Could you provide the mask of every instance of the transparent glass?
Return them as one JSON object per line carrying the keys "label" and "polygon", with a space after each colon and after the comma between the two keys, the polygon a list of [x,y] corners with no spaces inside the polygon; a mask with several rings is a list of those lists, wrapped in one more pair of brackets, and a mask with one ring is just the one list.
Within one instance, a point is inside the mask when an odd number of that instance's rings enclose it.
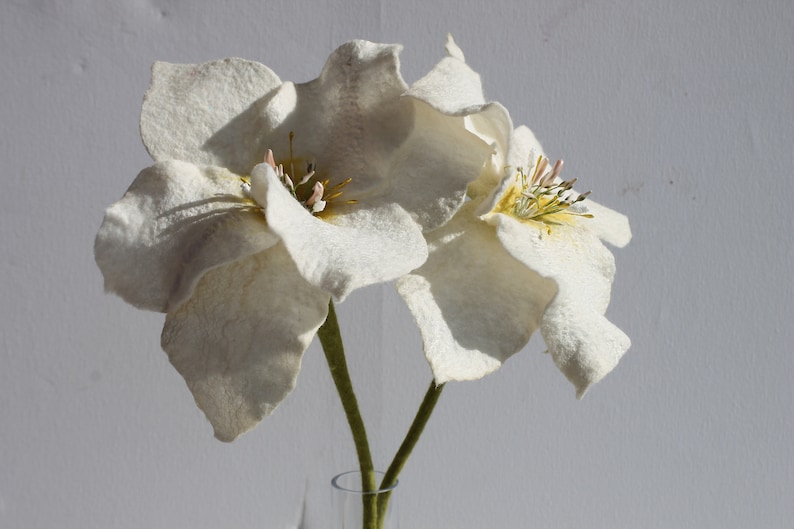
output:
{"label": "transparent glass", "polygon": [[[378,525],[378,529],[399,529],[399,522],[395,505],[396,497],[395,490],[399,482],[395,483],[392,487],[368,493],[361,492],[362,486],[361,475],[359,471],[349,471],[336,476],[331,480],[332,490],[332,503],[333,515],[328,529],[363,529],[363,508],[365,496],[370,495],[378,495],[378,502],[388,498],[388,505],[382,525]],[[375,471],[377,482],[382,481],[383,473]]]}

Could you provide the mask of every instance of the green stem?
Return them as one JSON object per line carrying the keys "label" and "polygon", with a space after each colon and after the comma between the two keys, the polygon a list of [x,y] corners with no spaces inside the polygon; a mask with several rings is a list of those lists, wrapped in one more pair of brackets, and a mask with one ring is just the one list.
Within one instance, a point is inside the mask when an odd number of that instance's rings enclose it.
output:
{"label": "green stem", "polygon": [[[442,392],[444,384],[436,385],[434,380],[430,385],[411,425],[404,439],[381,482],[380,489],[389,489],[395,485],[399,474],[403,468],[422,433]],[[378,528],[382,527],[384,517],[390,500],[391,490],[378,495],[378,513],[377,518],[379,522]]]}
{"label": "green stem", "polygon": [[351,431],[357,452],[362,480],[363,522],[363,529],[378,529],[377,506],[378,495],[372,493],[376,488],[376,478],[365,427],[358,405],[347,366],[341,335],[332,299],[329,303],[329,309],[327,319],[317,332],[325,354],[329,369],[344,409]]}

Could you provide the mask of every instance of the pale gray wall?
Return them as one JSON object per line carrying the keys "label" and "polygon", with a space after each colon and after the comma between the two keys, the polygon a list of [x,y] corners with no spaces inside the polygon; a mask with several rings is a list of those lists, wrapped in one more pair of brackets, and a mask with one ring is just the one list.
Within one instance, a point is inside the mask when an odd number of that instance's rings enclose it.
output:
{"label": "pale gray wall", "polygon": [[[234,55],[259,60],[289,81],[315,78],[331,49],[352,38],[404,43],[403,70],[408,81],[416,80],[442,56],[446,31],[453,33],[472,66],[482,74],[487,95],[510,108],[515,123],[532,126],[551,157],[563,157],[601,202],[630,215],[635,238],[628,248],[616,252],[618,271],[609,316],[631,336],[634,345],[615,372],[580,401],[543,351],[540,337],[496,374],[476,383],[451,384],[402,479],[400,505],[404,529],[556,528],[787,528],[794,522],[792,307],[792,202],[794,198],[794,8],[790,1],[620,1],[546,0],[357,2],[140,0],[1,0],[0,5],[0,76],[2,264],[0,379],[0,528],[282,528],[325,529],[330,475],[354,465],[351,443],[317,344],[308,349],[297,389],[272,417],[233,445],[219,443],[158,345],[162,315],[139,312],[103,292],[101,277],[93,262],[92,242],[106,205],[118,199],[148,159],[138,137],[138,116],[152,61],[194,62]],[[430,377],[410,315],[388,285],[360,291],[339,307],[378,462],[386,465]]]}

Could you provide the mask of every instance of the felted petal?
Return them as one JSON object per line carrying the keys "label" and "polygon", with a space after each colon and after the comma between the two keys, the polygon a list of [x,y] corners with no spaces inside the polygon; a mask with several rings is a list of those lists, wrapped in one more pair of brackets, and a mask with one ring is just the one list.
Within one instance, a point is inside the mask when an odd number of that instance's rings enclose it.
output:
{"label": "felted petal", "polygon": [[[461,168],[457,170],[461,175],[465,175],[470,183],[468,187],[469,196],[476,198],[487,193],[501,180],[504,164],[504,153],[507,149],[512,128],[512,124],[508,112],[498,102],[486,103],[482,90],[480,76],[465,63],[462,52],[448,34],[447,52],[449,56],[441,60],[428,74],[411,86],[405,95],[428,106],[449,117],[462,117],[464,128],[482,141],[487,147],[481,146],[476,155],[485,163],[477,167],[461,164]],[[442,221],[424,229],[432,229],[445,222]]]}
{"label": "felted petal", "polygon": [[516,156],[523,150],[511,148],[518,141],[522,142],[517,144],[519,148],[527,137],[527,132],[532,135],[531,131],[525,127],[520,127],[514,131],[508,111],[498,103],[493,103],[484,108],[482,112],[468,116],[466,123],[467,128],[492,147],[492,154],[476,180],[469,185],[468,194],[474,201],[490,195],[503,179],[506,171],[516,162]]}
{"label": "felted petal", "polygon": [[109,207],[95,241],[95,259],[105,278],[105,289],[116,293],[126,301],[142,309],[167,312],[176,308],[190,296],[197,281],[209,269],[261,251],[277,242],[277,238],[268,232],[262,214],[243,199],[240,178],[226,170],[216,167],[200,167],[180,161],[159,162],[142,171],[119,202]]}
{"label": "felted petal", "polygon": [[527,171],[535,165],[537,157],[543,154],[543,150],[539,142],[533,132],[527,127],[522,125],[515,129],[509,139],[508,150],[505,162],[513,171],[522,168]]}
{"label": "felted petal", "polygon": [[495,226],[498,238],[510,254],[533,271],[557,282],[558,293],[547,309],[541,324],[541,332],[555,363],[576,387],[578,397],[583,396],[589,386],[597,382],[613,369],[630,345],[630,339],[604,317],[609,301],[615,270],[614,258],[595,233],[579,226],[591,219],[577,218],[574,225],[554,225],[550,227],[538,222],[517,220],[506,215],[498,213],[486,216],[486,221]]}
{"label": "felted petal", "polygon": [[473,213],[476,205],[469,202],[446,226],[427,234],[430,257],[421,268],[399,279],[396,284],[398,292],[404,298],[420,329],[426,356],[438,384],[453,380],[471,380],[480,378],[497,369],[505,360],[525,346],[540,322],[546,307],[556,293],[555,282],[538,275],[508,254],[494,234],[494,228],[480,221]]}
{"label": "felted petal", "polygon": [[445,49],[450,57],[457,59],[465,63],[465,57],[462,51],[455,42],[451,34],[449,32],[447,35],[447,41]]}
{"label": "felted petal", "polygon": [[279,79],[267,66],[251,61],[232,58],[198,64],[173,64],[158,62],[153,65],[151,85],[144,98],[140,125],[143,142],[152,157],[156,161],[175,159],[190,161],[194,163],[225,167],[238,174],[248,174],[253,166],[260,162],[267,147],[263,136],[264,118],[261,114],[261,106],[265,103],[263,97],[281,84]]}
{"label": "felted petal", "polygon": [[509,114],[505,108],[496,102],[486,103],[483,93],[480,76],[466,64],[463,53],[448,34],[447,51],[449,56],[443,59],[424,77],[411,86],[406,95],[423,102],[442,113],[452,116],[465,116],[465,128],[491,147],[490,160],[478,173],[478,177],[468,187],[469,196],[475,199],[488,194],[501,180],[507,163],[506,158],[510,146],[513,127]]}
{"label": "felted petal", "polygon": [[628,219],[626,216],[613,210],[588,199],[583,203],[593,217],[586,224],[587,228],[598,236],[602,240],[616,247],[625,247],[630,241],[632,236]]}
{"label": "felted petal", "polygon": [[447,49],[450,56],[443,59],[426,75],[411,86],[406,95],[422,101],[441,112],[448,115],[456,115],[460,116],[474,112],[479,112],[486,103],[483,93],[480,76],[475,72],[464,62],[462,53],[449,35]]}
{"label": "felted petal", "polygon": [[341,46],[330,56],[320,76],[316,80],[296,85],[286,82],[263,107],[263,113],[271,130],[267,133],[268,147],[273,150],[276,160],[285,164],[285,170],[290,157],[290,132],[294,133],[292,154],[301,161],[312,160],[316,161],[318,177],[338,182],[349,177],[353,179],[345,192],[365,193],[380,185],[385,177],[384,169],[395,149],[405,141],[413,126],[413,118],[410,104],[399,97],[408,87],[400,76],[398,54],[401,46],[371,43],[364,41],[351,41]]}
{"label": "felted petal", "polygon": [[375,207],[361,208],[339,216],[325,215],[323,220],[310,214],[285,188],[270,165],[260,163],[252,173],[252,195],[263,208],[270,230],[280,237],[302,276],[312,284],[333,295],[340,302],[353,290],[368,285],[392,280],[421,265],[427,257],[427,249],[421,231],[408,214],[396,204],[385,204]]}
{"label": "felted petal", "polygon": [[219,440],[229,442],[251,429],[272,412],[294,387],[301,364],[302,355],[327,315],[329,296],[301,278],[282,245],[277,245],[267,250],[213,270],[204,275],[196,288],[194,295],[176,311],[168,314],[162,336],[162,346],[174,366],[185,379],[198,405],[210,421]]}
{"label": "felted petal", "polygon": [[541,333],[557,366],[575,387],[577,398],[582,398],[590,387],[601,380],[616,367],[621,357],[632,346],[629,337],[602,315],[569,298],[561,297],[559,301],[551,303],[544,316],[541,326]]}
{"label": "felted petal", "polygon": [[388,177],[378,196],[362,197],[361,202],[394,202],[413,214],[415,221],[427,232],[447,223],[463,203],[469,183],[477,177],[492,151],[492,147],[467,130],[463,118],[443,115],[421,101],[414,101],[415,126],[406,140],[394,154],[389,164]]}

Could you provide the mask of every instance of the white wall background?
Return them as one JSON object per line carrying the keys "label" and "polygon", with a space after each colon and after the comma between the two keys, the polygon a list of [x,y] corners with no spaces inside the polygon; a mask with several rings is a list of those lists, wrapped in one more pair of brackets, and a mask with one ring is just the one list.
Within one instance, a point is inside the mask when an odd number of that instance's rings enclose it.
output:
{"label": "white wall background", "polygon": [[[91,250],[105,206],[118,199],[148,159],[138,137],[138,116],[152,61],[195,62],[235,55],[261,61],[287,80],[314,79],[332,49],[351,38],[404,43],[403,73],[411,83],[441,58],[446,31],[453,33],[471,65],[482,74],[487,95],[510,108],[515,123],[532,126],[551,157],[566,158],[568,176],[580,175],[599,202],[629,214],[635,237],[630,247],[616,251],[618,274],[609,316],[632,337],[634,345],[617,369],[580,401],[546,355],[539,337],[497,373],[477,383],[450,384],[402,479],[399,502],[404,529],[558,528],[790,528],[794,522],[794,477],[792,247],[794,184],[794,7],[790,1],[468,0],[464,1],[150,0],[1,0],[0,5],[0,124],[2,273],[0,376],[0,528],[64,528],[326,528],[330,476],[355,465],[349,436],[317,343],[307,351],[298,387],[273,417],[232,445],[220,444],[158,346],[162,315],[139,312],[104,292]],[[409,312],[388,285],[360,291],[339,307],[377,461],[385,466],[409,423],[430,377]]]}

